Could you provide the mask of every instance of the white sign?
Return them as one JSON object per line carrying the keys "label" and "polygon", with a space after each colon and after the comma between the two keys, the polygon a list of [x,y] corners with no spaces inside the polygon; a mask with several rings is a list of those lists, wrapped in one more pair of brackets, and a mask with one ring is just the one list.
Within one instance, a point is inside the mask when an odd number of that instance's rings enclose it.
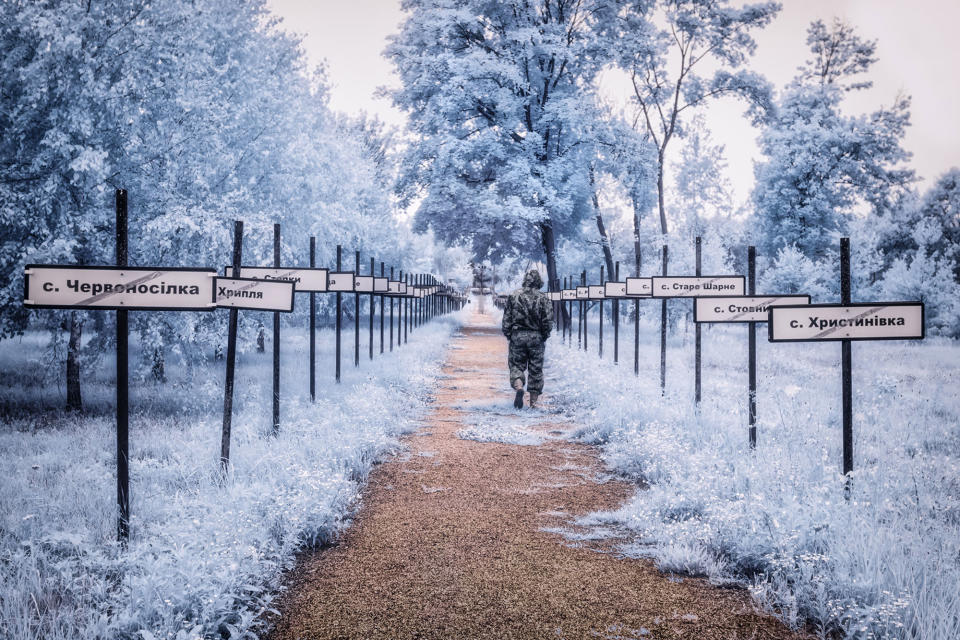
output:
{"label": "white sign", "polygon": [[549,300],[554,301],[560,301],[561,299],[561,293],[559,292],[549,292],[548,294]]}
{"label": "white sign", "polygon": [[[285,280],[294,282],[296,292],[327,292],[327,269],[307,268],[283,268],[261,267],[241,266],[239,277],[269,280]],[[232,276],[233,272],[231,265],[224,268],[225,276]]]}
{"label": "white sign", "polygon": [[589,298],[595,300],[600,300],[604,299],[604,285],[592,285],[588,287]]}
{"label": "white sign", "polygon": [[627,297],[626,290],[626,282],[615,282],[611,281],[604,284],[604,298],[623,298]]}
{"label": "white sign", "polygon": [[839,304],[798,306],[772,306],[768,312],[769,341],[834,341],[838,340],[921,339],[925,338],[925,315],[923,302],[877,302],[846,305]]}
{"label": "white sign", "polygon": [[27,265],[25,272],[25,289],[24,306],[31,308],[79,308],[206,311],[216,308],[214,285],[216,274],[214,269],[181,269],[134,267]]}
{"label": "white sign", "polygon": [[374,276],[354,276],[354,292],[372,293],[374,290]]}
{"label": "white sign", "polygon": [[242,278],[233,278],[217,277],[216,282],[216,303],[218,307],[285,312],[293,312],[294,300],[294,283],[286,280],[266,280]]}
{"label": "white sign", "polygon": [[577,289],[564,289],[561,293],[562,300],[577,300]]}
{"label": "white sign", "polygon": [[351,272],[330,272],[328,275],[328,291],[337,292],[350,292],[354,291],[354,274]]}
{"label": "white sign", "polygon": [[374,277],[374,292],[381,293],[385,293],[389,292],[389,283],[388,278],[384,277]]}
{"label": "white sign", "polygon": [[589,288],[586,286],[577,286],[576,289],[576,298],[579,300],[589,299]]}
{"label": "white sign", "polygon": [[793,295],[791,296],[757,296],[706,298],[696,298],[694,304],[694,321],[711,323],[722,322],[766,322],[768,318],[768,308],[775,305],[810,305],[810,295]]}
{"label": "white sign", "polygon": [[743,296],[745,288],[745,278],[741,276],[707,276],[699,277],[693,276],[663,277],[653,276],[652,281],[652,295],[656,298],[718,296]]}
{"label": "white sign", "polygon": [[401,281],[389,281],[389,292],[392,294],[405,294],[407,287],[406,283]]}
{"label": "white sign", "polygon": [[629,296],[635,297],[652,296],[652,278],[644,278],[642,277],[632,278],[627,277],[626,280],[626,295]]}

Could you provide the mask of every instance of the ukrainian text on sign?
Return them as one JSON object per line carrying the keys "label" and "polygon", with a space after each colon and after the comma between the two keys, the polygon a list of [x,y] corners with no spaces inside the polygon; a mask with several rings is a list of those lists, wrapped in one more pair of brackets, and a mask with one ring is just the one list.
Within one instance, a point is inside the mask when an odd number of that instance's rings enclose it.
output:
{"label": "ukrainian text on sign", "polygon": [[330,272],[328,275],[328,291],[337,292],[350,292],[354,291],[354,279],[355,275],[351,272]]}
{"label": "ukrainian text on sign", "polygon": [[818,341],[896,339],[923,339],[925,335],[923,302],[877,302],[843,305],[773,306],[768,311],[768,329],[770,341]]}
{"label": "ukrainian text on sign", "polygon": [[639,277],[635,278],[626,278],[626,296],[636,297],[651,296],[652,294],[652,278],[646,278]]}
{"label": "ukrainian text on sign", "polygon": [[214,280],[217,273],[212,269],[181,269],[133,267],[27,265],[25,272],[24,306],[32,308],[83,308],[153,310],[212,310],[215,306]]}
{"label": "ukrainian text on sign", "polygon": [[[327,278],[328,270],[319,268],[284,268],[262,267],[241,266],[239,277],[244,278],[290,281],[294,282],[296,292],[327,292]],[[224,273],[228,276],[233,275],[232,267],[225,267]]]}
{"label": "ukrainian text on sign", "polygon": [[790,296],[739,296],[712,298],[713,297],[696,298],[694,305],[694,321],[711,323],[718,322],[766,322],[768,318],[768,309],[775,305],[809,305],[810,297],[806,295],[792,295]]}
{"label": "ukrainian text on sign", "polygon": [[611,281],[604,284],[604,298],[622,298],[627,297],[626,288],[626,282],[615,282]]}
{"label": "ukrainian text on sign", "polygon": [[745,288],[745,278],[741,276],[706,276],[702,277],[690,276],[663,277],[653,276],[652,281],[652,296],[658,298],[685,297],[724,296],[743,296]]}
{"label": "ukrainian text on sign", "polygon": [[218,307],[285,312],[292,312],[294,303],[294,282],[287,280],[270,280],[217,277],[216,282],[216,303]]}

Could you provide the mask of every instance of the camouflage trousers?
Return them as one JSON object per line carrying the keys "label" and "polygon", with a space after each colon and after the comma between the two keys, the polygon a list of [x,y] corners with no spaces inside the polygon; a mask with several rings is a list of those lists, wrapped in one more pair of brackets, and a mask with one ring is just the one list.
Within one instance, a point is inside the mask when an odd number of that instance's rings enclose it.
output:
{"label": "camouflage trousers", "polygon": [[538,332],[530,331],[521,331],[513,334],[509,342],[509,350],[508,361],[511,386],[517,378],[523,382],[527,371],[527,391],[538,393],[542,392],[543,386],[543,367],[545,348],[545,343]]}

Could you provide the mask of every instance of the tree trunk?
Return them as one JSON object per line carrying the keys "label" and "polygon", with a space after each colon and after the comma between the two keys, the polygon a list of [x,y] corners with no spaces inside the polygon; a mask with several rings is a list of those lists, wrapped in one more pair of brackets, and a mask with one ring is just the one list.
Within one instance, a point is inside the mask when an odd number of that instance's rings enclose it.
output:
{"label": "tree trunk", "polygon": [[635,196],[632,200],[634,214],[633,218],[634,238],[634,245],[636,269],[635,276],[640,278],[642,266],[641,244],[640,237],[640,221],[641,219],[640,210]]}
{"label": "tree trunk", "polygon": [[665,212],[664,191],[663,166],[663,154],[661,153],[658,160],[657,177],[658,207],[660,220],[661,232],[665,238],[668,232],[667,225],[667,221]]}
{"label": "tree trunk", "polygon": [[80,353],[84,317],[81,312],[73,311],[70,314],[69,327],[70,331],[67,350],[66,367],[66,377],[67,397],[66,410],[71,411],[82,411],[82,402],[80,382]]}
{"label": "tree trunk", "polygon": [[598,230],[600,236],[602,248],[607,271],[612,279],[614,275],[614,268],[609,238],[604,225],[598,199],[595,183],[595,175],[594,168],[592,165],[589,169],[592,201]]}
{"label": "tree trunk", "polygon": [[[545,253],[547,269],[547,279],[548,283],[554,282],[557,278],[556,255],[555,239],[552,224],[549,220],[540,224],[542,244]],[[565,309],[562,311],[565,323],[569,323],[569,315]]]}
{"label": "tree trunk", "polygon": [[257,339],[257,353],[265,353],[265,346],[264,327],[262,323],[259,324]]}
{"label": "tree trunk", "polygon": [[152,359],[152,366],[151,371],[153,376],[157,382],[166,383],[167,381],[165,374],[165,363],[163,353],[160,348],[155,348]]}

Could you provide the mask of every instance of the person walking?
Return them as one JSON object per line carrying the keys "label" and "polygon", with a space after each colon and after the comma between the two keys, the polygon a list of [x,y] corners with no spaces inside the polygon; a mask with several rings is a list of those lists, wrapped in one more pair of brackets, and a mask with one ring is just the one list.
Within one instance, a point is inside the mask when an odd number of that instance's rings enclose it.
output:
{"label": "person walking", "polygon": [[531,409],[535,406],[543,387],[543,365],[545,349],[544,345],[551,332],[553,320],[553,311],[551,303],[547,296],[538,290],[544,285],[538,270],[532,269],[525,274],[522,287],[509,295],[505,304],[502,323],[502,331],[510,343],[508,361],[511,386],[516,392],[514,406],[518,409],[523,408],[524,384],[526,371],[526,383]]}

